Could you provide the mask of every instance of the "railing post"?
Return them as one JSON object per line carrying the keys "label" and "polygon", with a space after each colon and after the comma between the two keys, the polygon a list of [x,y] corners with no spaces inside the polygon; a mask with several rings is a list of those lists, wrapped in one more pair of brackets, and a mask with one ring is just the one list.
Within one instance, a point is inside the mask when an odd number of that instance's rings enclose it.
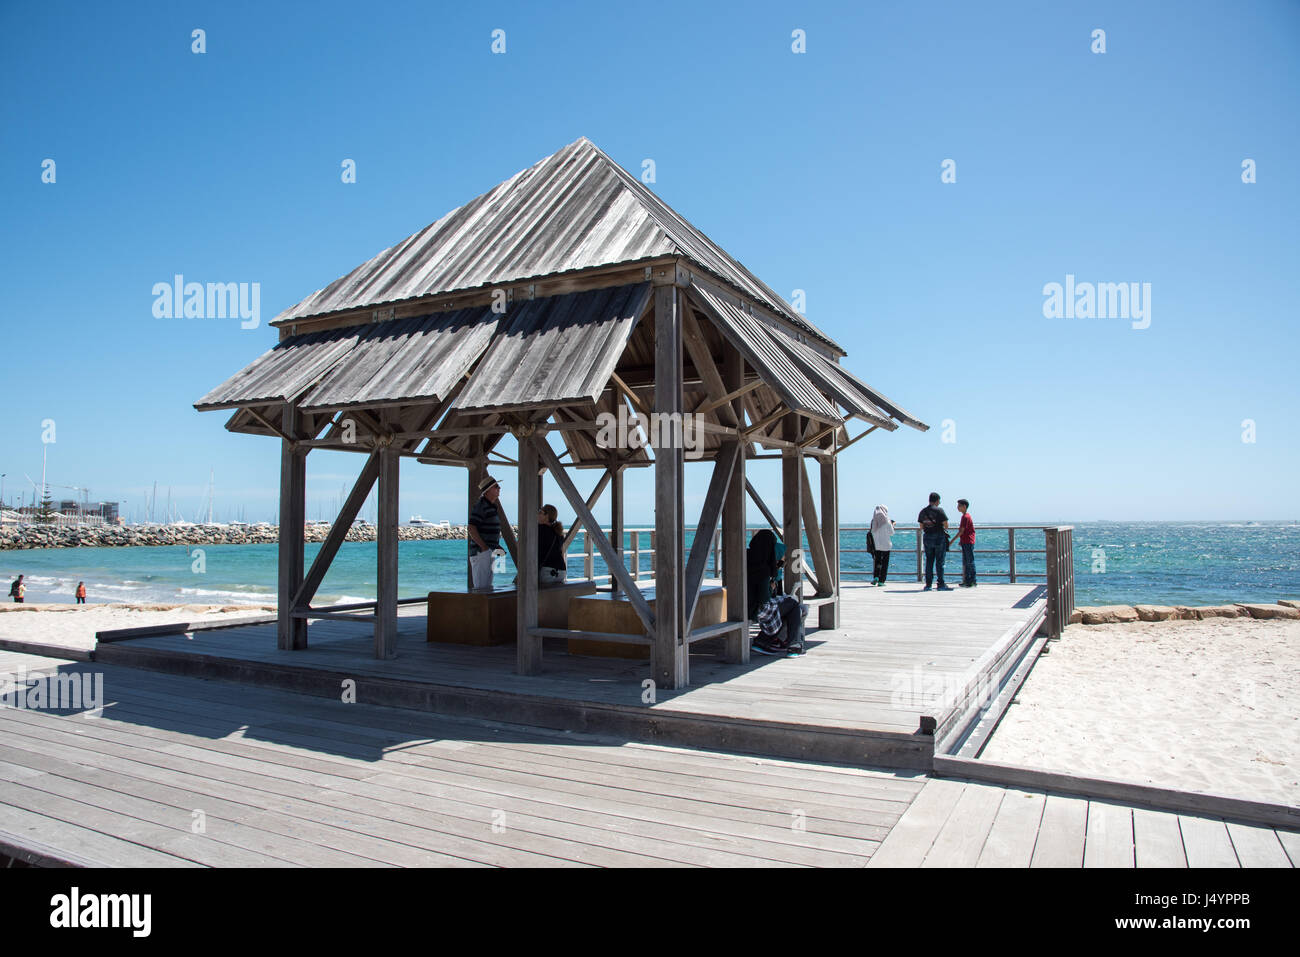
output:
{"label": "railing post", "polygon": [[916,580],[919,582],[923,580],[923,558],[922,531],[919,526],[916,530],[916,542],[915,546],[916,558]]}
{"label": "railing post", "polygon": [[719,578],[719,546],[721,534],[721,530],[717,529],[714,533],[711,545],[713,578]]}
{"label": "railing post", "polygon": [[634,581],[639,579],[640,554],[639,541],[639,530],[633,530],[630,532],[631,540],[631,547],[632,561],[631,576]]}
{"label": "railing post", "polygon": [[1013,526],[1008,529],[1009,555],[1009,575],[1010,583],[1016,583],[1016,561],[1015,530]]}
{"label": "railing post", "polygon": [[1061,633],[1060,612],[1060,594],[1061,586],[1057,550],[1058,546],[1057,529],[1045,527],[1044,532],[1048,607],[1047,614],[1047,633],[1050,638],[1059,638]]}
{"label": "railing post", "polygon": [[594,576],[594,564],[593,545],[590,529],[584,529],[584,576],[587,580],[591,580]]}

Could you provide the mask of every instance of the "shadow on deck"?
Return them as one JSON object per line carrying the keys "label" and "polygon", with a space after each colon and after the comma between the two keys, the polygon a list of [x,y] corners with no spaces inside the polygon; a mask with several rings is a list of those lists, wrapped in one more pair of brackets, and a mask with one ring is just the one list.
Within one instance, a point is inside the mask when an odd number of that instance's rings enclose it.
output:
{"label": "shadow on deck", "polygon": [[398,658],[375,660],[370,624],[325,619],[310,624],[307,650],[278,651],[273,623],[134,638],[98,646],[95,660],[188,676],[226,679],[342,700],[350,693],[357,702],[639,741],[857,766],[930,769],[935,753],[960,742],[1033,642],[1046,607],[1039,586],[982,584],[977,590],[923,593],[918,584],[906,582],[881,588],[844,585],[840,630],[809,630],[806,656],[794,659],[755,656],[747,665],[722,662],[720,641],[700,641],[690,648],[691,687],[671,692],[652,687],[648,662],[568,655],[563,639],[547,639],[542,675],[516,675],[514,646],[476,647],[425,643],[423,606],[409,606],[399,621]]}

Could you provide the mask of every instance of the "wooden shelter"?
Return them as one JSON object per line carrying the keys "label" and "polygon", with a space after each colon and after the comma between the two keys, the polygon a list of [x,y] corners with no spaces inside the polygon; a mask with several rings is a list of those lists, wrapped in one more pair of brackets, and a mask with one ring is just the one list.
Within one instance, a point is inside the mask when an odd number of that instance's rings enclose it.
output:
{"label": "wooden shelter", "polygon": [[[378,482],[378,595],[375,607],[375,655],[387,659],[396,655],[399,458],[467,468],[470,504],[488,465],[518,465],[519,542],[503,522],[503,534],[519,569],[517,668],[531,674],[541,667],[543,638],[568,632],[538,628],[536,544],[540,475],[548,471],[575,512],[584,529],[612,572],[611,586],[633,606],[645,632],[628,640],[650,645],[653,677],[661,688],[687,685],[690,642],[722,636],[729,660],[748,660],[745,495],[750,494],[791,551],[785,587],[802,595],[806,578],[823,628],[837,628],[839,611],[837,454],[870,431],[928,427],[842,367],[844,350],[584,137],[399,243],[277,316],[278,345],[195,403],[199,410],[236,409],[226,428],[281,439],[278,643],[282,649],[305,648],[307,619],[339,616],[347,611],[312,608],[312,599],[363,501]],[[305,460],[314,447],[366,454],[359,477],[311,568],[304,570]],[[623,473],[629,467],[655,468],[654,596],[648,600],[622,562]],[[713,467],[689,556],[685,547],[683,421],[703,432],[701,459]],[[727,623],[693,631],[687,628],[704,582],[707,553],[720,524]],[[654,449],[602,442],[601,427],[622,408],[626,419],[654,420],[660,441]],[[746,481],[746,461],[764,457],[782,460],[783,494],[778,517]],[[584,499],[568,472],[576,467],[602,470],[594,492]],[[604,535],[592,509],[609,489],[612,535]],[[508,432],[518,440],[517,462],[496,449]],[[815,495],[807,460],[819,467]]]}

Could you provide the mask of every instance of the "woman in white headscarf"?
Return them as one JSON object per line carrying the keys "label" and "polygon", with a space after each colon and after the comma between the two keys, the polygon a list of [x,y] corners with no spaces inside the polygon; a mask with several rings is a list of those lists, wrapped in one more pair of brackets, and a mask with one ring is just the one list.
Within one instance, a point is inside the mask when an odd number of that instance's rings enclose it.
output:
{"label": "woman in white headscarf", "polygon": [[889,517],[886,505],[877,505],[871,523],[869,533],[873,541],[874,552],[873,575],[873,585],[881,586],[885,584],[892,545],[892,536],[895,524]]}

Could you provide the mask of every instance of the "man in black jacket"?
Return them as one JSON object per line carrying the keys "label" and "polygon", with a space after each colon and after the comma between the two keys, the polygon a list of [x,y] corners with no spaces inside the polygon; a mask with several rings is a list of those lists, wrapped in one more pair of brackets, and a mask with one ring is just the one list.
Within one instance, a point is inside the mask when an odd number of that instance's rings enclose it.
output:
{"label": "man in black jacket", "polygon": [[944,582],[944,561],[948,543],[948,517],[940,506],[940,493],[932,492],[929,497],[929,504],[918,513],[918,523],[923,531],[923,543],[925,555],[925,590],[931,590],[936,564],[937,566],[938,586],[937,590],[952,590]]}

